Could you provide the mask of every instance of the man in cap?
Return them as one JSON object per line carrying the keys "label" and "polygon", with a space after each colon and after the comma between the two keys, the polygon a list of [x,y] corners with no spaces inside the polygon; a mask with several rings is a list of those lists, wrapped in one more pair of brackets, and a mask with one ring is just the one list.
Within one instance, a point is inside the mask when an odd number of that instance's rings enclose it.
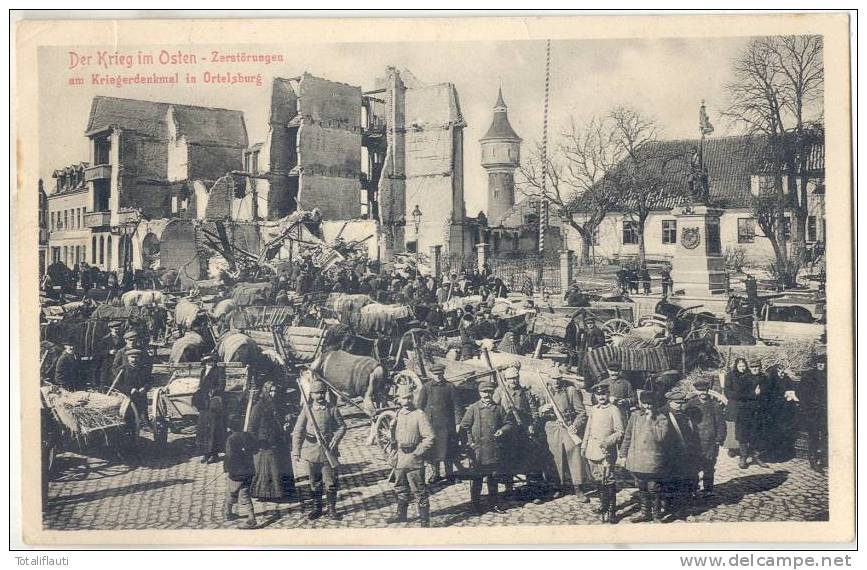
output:
{"label": "man in cap", "polygon": [[619,408],[625,421],[628,419],[631,408],[635,406],[637,402],[634,389],[631,383],[622,376],[622,367],[619,360],[612,360],[606,365],[608,376],[603,382],[607,384],[609,389],[609,398],[610,402]]}
{"label": "man in cap", "polygon": [[721,405],[709,395],[710,383],[707,379],[699,379],[693,385],[696,395],[690,399],[687,405],[687,413],[692,417],[699,441],[701,449],[699,468],[703,479],[702,492],[703,496],[709,496],[713,493],[715,470],[720,445],[725,441],[727,434],[727,429]]}
{"label": "man in cap", "polygon": [[688,393],[677,388],[664,395],[668,401],[669,413],[673,436],[670,440],[670,447],[665,454],[671,458],[670,463],[669,478],[665,484],[668,501],[668,511],[674,516],[679,518],[688,515],[688,511],[694,503],[698,484],[698,474],[702,461],[702,448],[693,417],[686,408]]}
{"label": "man in cap", "polygon": [[535,425],[538,418],[537,402],[528,389],[520,385],[519,368],[510,365],[502,374],[503,382],[494,392],[492,398],[516,424],[504,440],[501,474],[507,495],[512,495],[514,474],[524,473],[530,476],[541,472],[534,443]]}
{"label": "man in cap", "polygon": [[439,467],[442,462],[444,466],[444,477],[450,482],[454,482],[453,465],[456,447],[457,427],[462,417],[461,412],[456,400],[455,389],[453,385],[446,381],[444,374],[446,368],[441,364],[436,363],[429,366],[428,370],[433,377],[432,381],[424,385],[419,396],[420,408],[424,411],[433,430],[435,437],[435,443],[427,455],[427,460],[431,470],[428,474],[428,483],[434,483],[440,481]]}
{"label": "man in cap", "polygon": [[216,364],[217,358],[215,354],[207,354],[201,361],[203,366],[200,376],[199,386],[193,397],[193,404],[199,410],[196,435],[198,449],[202,455],[201,463],[212,463],[218,461],[219,453],[223,451],[226,435],[226,409],[224,405],[224,385]]}
{"label": "man in cap", "polygon": [[116,320],[110,322],[108,326],[109,330],[108,334],[101,337],[99,341],[98,348],[94,350],[95,356],[95,363],[99,376],[98,380],[102,386],[107,387],[111,385],[113,378],[111,371],[116,352],[126,345],[122,334],[123,322]]}
{"label": "man in cap", "polygon": [[72,391],[83,390],[86,386],[87,380],[84,374],[84,370],[76,353],[74,343],[67,341],[63,343],[64,350],[58,358],[55,365],[54,383],[67,390]]}
{"label": "man in cap", "polygon": [[424,412],[415,408],[413,387],[407,384],[401,384],[398,388],[397,400],[401,407],[398,411],[392,425],[392,438],[396,446],[394,461],[395,486],[398,498],[396,516],[386,522],[391,523],[406,522],[410,495],[414,495],[418,508],[420,522],[422,527],[430,527],[430,510],[428,494],[425,481],[425,467],[424,458],[435,442],[435,435]]}
{"label": "man in cap", "polygon": [[611,404],[609,400],[609,386],[604,383],[600,383],[592,388],[597,403],[590,408],[589,416],[582,443],[582,452],[590,467],[591,474],[598,483],[600,506],[593,511],[601,515],[601,521],[616,524],[616,488],[611,470],[616,460],[617,446],[624,433],[624,423],[622,415],[618,407]]}
{"label": "man in cap", "polygon": [[487,379],[478,384],[480,399],[467,408],[460,423],[460,429],[465,434],[471,453],[475,475],[470,484],[470,495],[472,508],[478,515],[483,512],[481,505],[482,478],[486,479],[490,509],[498,513],[503,512],[498,503],[498,482],[501,460],[501,447],[502,439],[513,427],[511,417],[492,400],[496,385]]}
{"label": "man in cap", "polygon": [[[324,487],[327,500],[328,517],[333,520],[338,520],[342,517],[336,511],[336,502],[338,487],[338,467],[332,468],[326,457],[326,447],[335,458],[339,457],[338,446],[346,431],[346,425],[337,407],[326,401],[327,387],[321,380],[315,379],[310,382],[309,389],[312,401],[298,417],[292,433],[293,456],[296,462],[305,461],[313,494],[314,510],[308,514],[308,519],[314,520],[322,516],[323,506],[322,496]],[[318,427],[322,442],[318,439],[314,429],[314,424]]]}
{"label": "man in cap", "polygon": [[[573,492],[579,502],[584,503],[589,502],[580,486],[589,483],[580,446],[573,441],[572,436],[581,436],[587,423],[587,413],[580,393],[576,388],[565,381],[562,369],[555,369],[548,378],[553,401],[547,401],[539,406],[539,416],[543,420],[549,455],[546,462],[549,469],[548,478],[558,484],[555,491],[555,499]],[[566,427],[561,425],[554,410],[555,405],[562,415],[567,425]]]}
{"label": "man in cap", "polygon": [[813,367],[802,374],[796,390],[796,396],[800,403],[801,416],[804,421],[808,436],[808,453],[810,465],[813,470],[820,472],[827,464],[827,425],[828,421],[827,380],[827,359],[825,354],[815,356]]}
{"label": "man in cap", "polygon": [[137,348],[128,348],[123,351],[126,362],[121,368],[115,381],[114,388],[129,397],[141,417],[148,421],[147,393],[152,383],[151,371],[145,364],[143,358],[143,351]]}
{"label": "man in cap", "polygon": [[233,509],[235,502],[247,508],[248,513],[245,528],[255,528],[257,524],[254,505],[251,496],[251,485],[255,470],[254,460],[255,442],[249,434],[243,431],[243,416],[235,413],[230,419],[229,423],[232,433],[228,436],[225,446],[225,457],[223,467],[227,479],[223,510],[224,518],[228,521],[234,520],[238,518]]}
{"label": "man in cap", "polygon": [[580,350],[587,351],[602,347],[606,345],[606,341],[604,333],[597,325],[596,318],[589,314],[585,319],[585,329],[580,347]]}
{"label": "man in cap", "polygon": [[[112,383],[127,362],[126,355],[127,351],[134,349],[141,349],[139,341],[139,335],[138,331],[134,329],[130,329],[123,334],[124,346],[116,350],[112,365]],[[142,355],[140,351],[139,356],[140,364],[142,360]]]}

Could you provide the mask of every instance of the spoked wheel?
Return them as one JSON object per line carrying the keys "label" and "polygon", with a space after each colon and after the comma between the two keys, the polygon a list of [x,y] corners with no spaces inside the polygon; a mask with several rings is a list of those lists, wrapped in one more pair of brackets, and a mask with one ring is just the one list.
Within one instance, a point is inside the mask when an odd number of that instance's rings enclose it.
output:
{"label": "spoked wheel", "polygon": [[632,326],[624,319],[615,318],[607,321],[601,327],[606,336],[610,337],[614,335],[618,335],[622,336],[628,334]]}
{"label": "spoked wheel", "polygon": [[397,413],[391,410],[386,410],[379,414],[373,425],[372,434],[372,443],[378,446],[387,458],[393,446],[392,433],[392,426]]}

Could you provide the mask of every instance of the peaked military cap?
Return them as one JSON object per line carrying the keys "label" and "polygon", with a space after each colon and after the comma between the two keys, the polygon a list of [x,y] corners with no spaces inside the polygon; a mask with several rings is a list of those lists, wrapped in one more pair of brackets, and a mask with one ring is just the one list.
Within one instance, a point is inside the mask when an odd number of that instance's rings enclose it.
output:
{"label": "peaked military cap", "polygon": [[478,392],[493,392],[496,388],[495,384],[491,381],[486,380],[478,383]]}

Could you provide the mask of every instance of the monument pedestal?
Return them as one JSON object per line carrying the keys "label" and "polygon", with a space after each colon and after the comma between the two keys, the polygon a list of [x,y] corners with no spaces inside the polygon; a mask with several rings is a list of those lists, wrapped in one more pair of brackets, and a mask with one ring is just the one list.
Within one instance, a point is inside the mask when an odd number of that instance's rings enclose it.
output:
{"label": "monument pedestal", "polygon": [[673,258],[671,274],[675,291],[683,291],[683,297],[704,298],[727,294],[727,280],[724,258],[721,251],[720,228],[720,219],[721,211],[703,205],[677,207],[672,212],[677,218],[677,225],[679,236],[677,249]]}

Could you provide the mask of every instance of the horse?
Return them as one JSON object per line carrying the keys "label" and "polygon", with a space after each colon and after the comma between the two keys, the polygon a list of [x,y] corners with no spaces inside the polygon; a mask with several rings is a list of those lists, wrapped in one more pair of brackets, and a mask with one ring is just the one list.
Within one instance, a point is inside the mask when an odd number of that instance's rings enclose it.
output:
{"label": "horse", "polygon": [[164,292],[157,290],[134,290],[123,293],[121,300],[122,305],[126,307],[137,306],[141,307],[152,306],[160,306],[164,308],[167,298]]}
{"label": "horse", "polygon": [[363,397],[362,408],[369,416],[373,417],[377,409],[384,406],[386,397],[386,388],[385,384],[386,376],[384,367],[372,357],[355,355],[340,349],[326,351],[310,364],[310,369],[324,378],[327,383],[334,387],[340,395],[348,398]]}

